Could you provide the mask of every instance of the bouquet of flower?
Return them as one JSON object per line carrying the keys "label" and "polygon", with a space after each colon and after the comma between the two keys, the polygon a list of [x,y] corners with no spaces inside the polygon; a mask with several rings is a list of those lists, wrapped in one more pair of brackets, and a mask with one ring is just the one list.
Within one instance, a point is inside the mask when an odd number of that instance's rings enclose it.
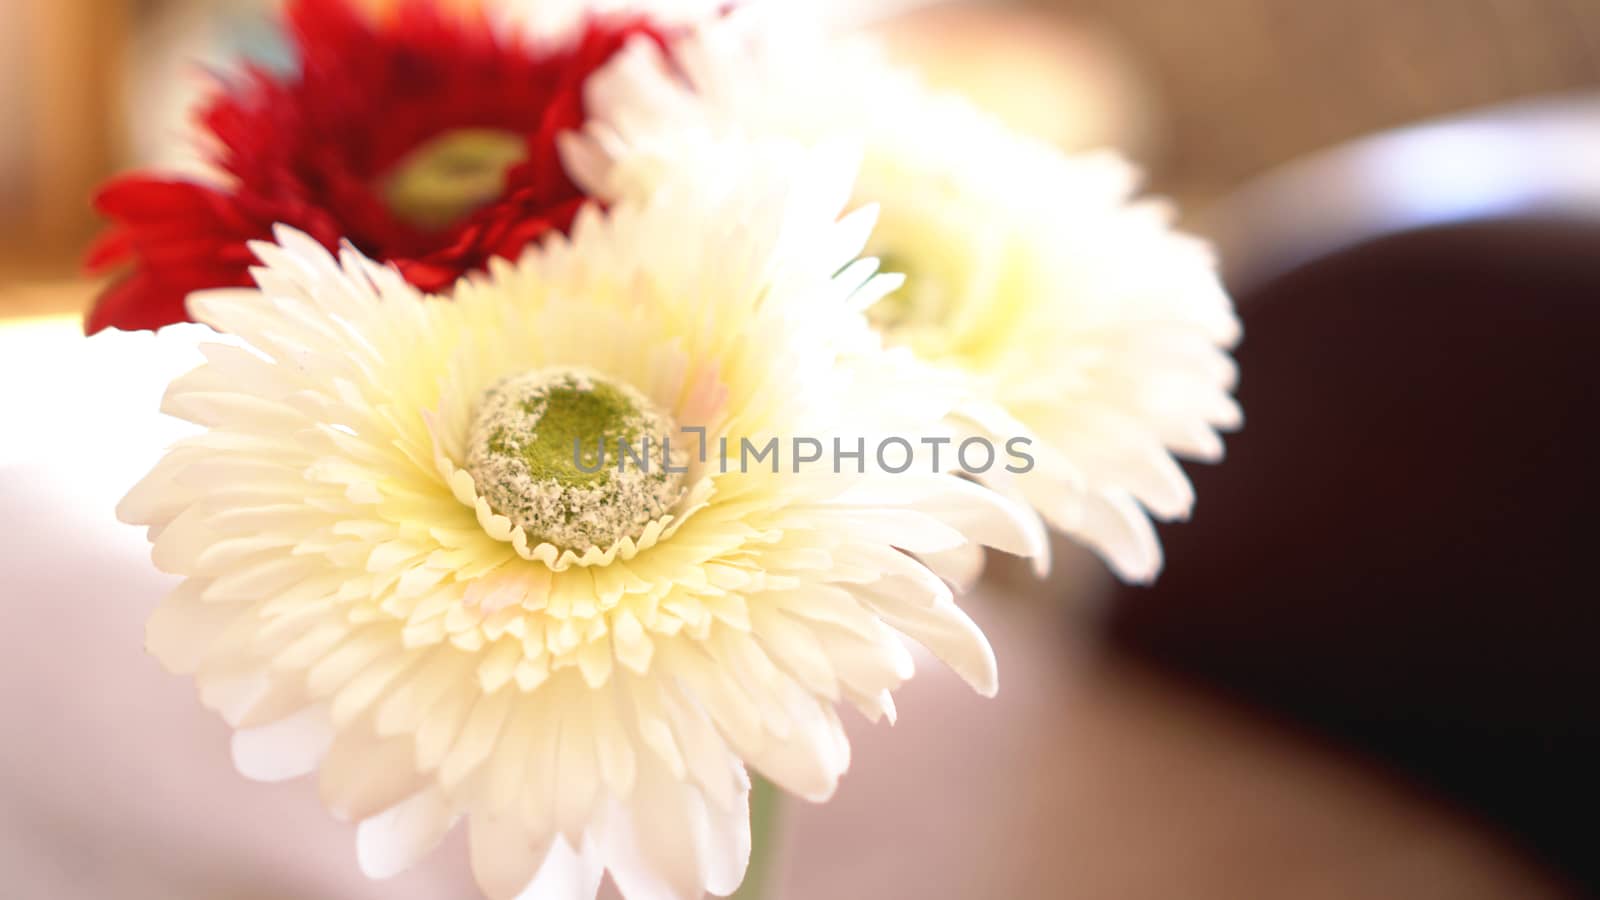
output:
{"label": "bouquet of flower", "polygon": [[199,182],[140,172],[109,183],[95,201],[111,223],[90,264],[122,271],[90,315],[88,329],[210,328],[203,365],[171,385],[163,410],[197,425],[121,503],[122,519],[149,527],[156,565],[184,579],[148,622],[148,648],[232,725],[235,764],[252,779],[318,776],[328,810],[357,824],[359,862],[376,879],[404,871],[464,818],[478,887],[490,898],[592,898],[606,872],[629,900],[727,895],[739,889],[752,855],[751,804],[772,786],[815,802],[827,799],[850,761],[838,706],[894,720],[893,690],[913,674],[910,637],[987,696],[998,690],[994,652],[954,597],[978,578],[986,547],[1032,558],[1044,573],[1051,527],[1094,548],[1123,579],[1151,580],[1162,564],[1152,520],[1185,517],[1195,498],[1175,457],[1214,461],[1241,415],[1230,395],[1238,325],[1203,244],[1171,230],[1162,204],[1135,199],[1136,173],[1113,154],[1069,155],[1007,129],[965,101],[929,90],[863,36],[774,3],[512,2],[468,10],[411,0],[377,14],[344,0],[290,0],[284,13],[299,59],[293,73],[248,69],[226,79],[200,115],[215,178]]}

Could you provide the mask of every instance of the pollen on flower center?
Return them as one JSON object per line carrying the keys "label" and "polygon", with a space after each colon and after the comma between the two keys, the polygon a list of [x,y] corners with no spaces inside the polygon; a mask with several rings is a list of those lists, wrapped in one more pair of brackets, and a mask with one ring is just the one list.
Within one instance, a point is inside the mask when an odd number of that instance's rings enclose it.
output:
{"label": "pollen on flower center", "polygon": [[680,452],[666,453],[678,429],[673,420],[632,387],[584,370],[559,368],[528,371],[505,378],[484,392],[470,429],[466,469],[493,510],[524,530],[532,543],[546,542],[580,554],[591,547],[607,547],[624,537],[638,538],[647,524],[667,513],[685,491]]}
{"label": "pollen on flower center", "polygon": [[382,192],[392,211],[402,220],[429,231],[441,230],[499,197],[504,190],[508,171],[527,156],[527,143],[524,136],[510,132],[483,128],[467,128],[445,132],[415,148],[390,170],[382,185]]}

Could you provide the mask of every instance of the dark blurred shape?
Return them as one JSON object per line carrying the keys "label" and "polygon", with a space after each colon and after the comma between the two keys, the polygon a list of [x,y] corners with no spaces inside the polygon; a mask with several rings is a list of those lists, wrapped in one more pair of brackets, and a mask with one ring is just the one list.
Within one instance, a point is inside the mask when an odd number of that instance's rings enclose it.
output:
{"label": "dark blurred shape", "polygon": [[[1267,276],[1246,282],[1239,297],[1247,337],[1238,354],[1246,429],[1230,439],[1227,464],[1192,470],[1200,502],[1193,522],[1163,530],[1168,569],[1153,590],[1125,589],[1114,606],[1112,628],[1119,642],[1372,756],[1500,829],[1581,884],[1600,886],[1593,820],[1600,798],[1591,770],[1600,756],[1600,598],[1595,571],[1600,552],[1600,208],[1513,190],[1554,154],[1600,158],[1596,146],[1548,146],[1549,134],[1530,127],[1494,132],[1511,159],[1510,142],[1524,144],[1524,163],[1486,173],[1507,197],[1536,197],[1520,206],[1444,207],[1440,215],[1370,221],[1364,241],[1332,228],[1322,252],[1299,244],[1291,260],[1244,260],[1240,267]],[[1403,136],[1333,155],[1273,188],[1281,215],[1315,219],[1318,194],[1358,194],[1378,157]],[[1254,253],[1287,252],[1276,235],[1257,233]],[[1482,148],[1460,141],[1443,150],[1470,156]],[[1425,153],[1412,161],[1423,179],[1431,162]],[[1257,194],[1248,205],[1258,215],[1271,201]]]}

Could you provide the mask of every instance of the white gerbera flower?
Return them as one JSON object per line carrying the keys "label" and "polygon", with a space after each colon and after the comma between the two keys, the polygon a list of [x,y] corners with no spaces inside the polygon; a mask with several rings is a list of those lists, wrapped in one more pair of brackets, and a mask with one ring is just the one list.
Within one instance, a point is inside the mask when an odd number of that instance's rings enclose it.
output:
{"label": "white gerbera flower", "polygon": [[994,438],[1029,437],[1037,467],[1007,487],[1028,499],[1052,525],[1092,545],[1125,579],[1151,580],[1161,567],[1160,547],[1146,512],[1164,520],[1185,517],[1193,504],[1192,488],[1173,455],[1215,462],[1224,452],[1217,432],[1239,426],[1242,414],[1230,396],[1236,373],[1226,349],[1238,339],[1239,326],[1204,245],[1169,229],[1167,209],[1157,203],[1133,200],[1135,173],[1111,153],[1071,156],[1009,131],[962,100],[930,92],[863,39],[830,39],[818,29],[758,3],[700,27],[670,44],[670,65],[653,43],[635,43],[589,80],[586,97],[591,123],[562,148],[570,168],[590,191],[611,198],[647,195],[673,169],[701,153],[701,144],[729,135],[783,135],[807,142],[848,137],[865,142],[865,161],[855,198],[882,205],[882,219],[867,249],[891,270],[909,273],[908,287],[872,310],[874,322],[891,341],[968,377],[973,399],[962,409],[965,427]]}
{"label": "white gerbera flower", "polygon": [[[666,186],[648,204],[582,213],[573,231],[443,298],[425,296],[349,248],[337,262],[307,236],[285,229],[259,253],[258,289],[213,291],[190,298],[194,315],[238,342],[205,346],[206,364],[172,384],[164,410],[205,427],[175,446],[119,507],[123,520],[149,526],[159,567],[187,578],[149,621],[148,646],[171,670],[195,675],[202,699],[236,728],[232,752],[243,774],[272,781],[320,770],[322,796],[333,813],[359,823],[358,856],[367,874],[384,878],[411,865],[465,817],[476,879],[489,897],[592,898],[605,869],[630,899],[728,894],[740,884],[750,849],[745,764],[811,801],[829,797],[850,756],[835,704],[846,700],[874,719],[895,713],[889,693],[913,673],[901,633],[924,643],[985,695],[997,688],[992,650],[936,573],[971,540],[1025,554],[1042,549],[1020,506],[950,475],[866,471],[723,466],[721,439],[840,435],[861,429],[930,434],[952,401],[899,356],[880,349],[859,308],[896,284],[856,257],[871,227],[871,210],[838,217],[850,193],[851,165],[821,156],[781,159],[744,177]],[[555,466],[570,438],[666,435],[700,425],[712,452],[655,482]]]}

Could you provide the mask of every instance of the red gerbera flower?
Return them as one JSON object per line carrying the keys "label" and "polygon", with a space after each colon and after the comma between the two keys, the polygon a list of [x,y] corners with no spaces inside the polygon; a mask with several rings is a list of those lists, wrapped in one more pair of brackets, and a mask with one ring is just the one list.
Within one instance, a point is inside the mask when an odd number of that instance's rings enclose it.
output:
{"label": "red gerbera flower", "polygon": [[201,111],[200,122],[218,143],[211,162],[229,178],[224,187],[137,173],[112,180],[99,193],[94,204],[113,223],[91,251],[87,262],[93,272],[132,262],[132,271],[102,294],[85,325],[90,334],[105,328],[150,329],[189,319],[183,301],[192,290],[250,284],[249,268],[256,263],[247,242],[270,238],[274,223],[291,224],[332,248],[346,238],[369,256],[391,262],[418,288],[437,291],[496,256],[511,257],[549,231],[566,229],[585,198],[564,172],[556,151],[556,135],[581,124],[583,82],[634,34],[651,32],[642,21],[595,21],[563,48],[537,51],[497,37],[484,16],[447,14],[426,0],[409,0],[381,21],[370,20],[343,0],[289,0],[286,19],[301,59],[298,77],[285,78],[254,67]]}

